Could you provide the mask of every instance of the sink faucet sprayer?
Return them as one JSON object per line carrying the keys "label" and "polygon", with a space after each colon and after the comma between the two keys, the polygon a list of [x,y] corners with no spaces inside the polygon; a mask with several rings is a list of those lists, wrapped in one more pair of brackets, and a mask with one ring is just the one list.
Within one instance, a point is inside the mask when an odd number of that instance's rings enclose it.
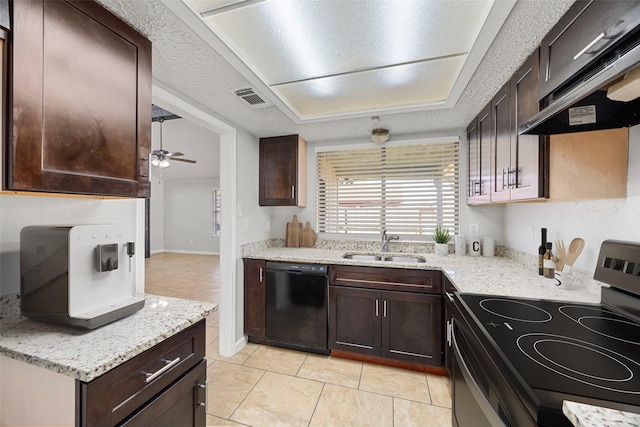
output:
{"label": "sink faucet sprayer", "polygon": [[396,240],[400,239],[398,235],[387,235],[387,233],[386,229],[383,229],[381,239],[381,245],[382,243],[381,250],[383,252],[387,252],[388,250],[388,245],[391,240]]}

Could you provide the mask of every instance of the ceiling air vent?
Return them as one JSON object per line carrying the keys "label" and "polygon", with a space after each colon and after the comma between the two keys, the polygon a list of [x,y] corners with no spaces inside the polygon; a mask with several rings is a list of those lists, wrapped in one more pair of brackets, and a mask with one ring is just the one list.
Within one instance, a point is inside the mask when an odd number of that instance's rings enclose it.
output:
{"label": "ceiling air vent", "polygon": [[249,87],[244,87],[246,88],[241,88],[230,91],[235,95],[243,100],[251,106],[251,108],[258,109],[267,107],[271,105],[265,98],[256,92],[253,88]]}

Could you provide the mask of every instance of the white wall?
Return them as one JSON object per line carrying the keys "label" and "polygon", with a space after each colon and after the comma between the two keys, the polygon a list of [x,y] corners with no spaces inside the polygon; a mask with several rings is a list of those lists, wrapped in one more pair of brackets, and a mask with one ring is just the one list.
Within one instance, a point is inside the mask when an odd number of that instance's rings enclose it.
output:
{"label": "white wall", "polygon": [[212,192],[214,188],[219,188],[219,180],[209,179],[196,179],[192,180],[172,180],[163,182],[163,227],[164,251],[170,251],[196,253],[219,254],[220,248],[220,241],[219,236],[213,236],[213,205]]}
{"label": "white wall", "polygon": [[[506,245],[533,254],[537,253],[540,236],[540,228],[546,227],[549,233],[548,240],[563,239],[567,247],[574,237],[583,237],[587,243],[575,266],[588,271],[594,271],[601,243],[606,239],[640,241],[640,125],[630,129],[629,155],[629,171],[627,185],[627,198],[585,201],[552,202],[508,205],[505,212],[505,227]],[[526,239],[526,227],[534,227],[534,238],[532,243]],[[601,149],[607,150],[604,144]]]}
{"label": "white wall", "polygon": [[[92,199],[57,197],[10,195],[0,195],[0,296],[20,292],[20,264],[19,260],[20,242],[20,231],[24,226],[33,225],[68,225],[121,223],[130,224],[132,229],[136,236],[144,235],[144,223],[141,231],[137,219],[138,199]],[[136,256],[136,269],[144,271],[144,243],[143,239],[136,239],[136,245],[138,256]]]}
{"label": "white wall", "polygon": [[150,253],[152,254],[164,251],[164,181],[151,172],[150,176],[151,188],[149,220],[150,236]]}

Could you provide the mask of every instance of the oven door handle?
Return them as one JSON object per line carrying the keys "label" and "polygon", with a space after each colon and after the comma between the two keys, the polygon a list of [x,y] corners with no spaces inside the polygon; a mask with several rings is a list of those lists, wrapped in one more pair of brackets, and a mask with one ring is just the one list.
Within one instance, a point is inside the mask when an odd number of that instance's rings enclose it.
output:
{"label": "oven door handle", "polygon": [[[455,329],[452,324],[451,333],[454,353],[456,361],[459,363],[460,370],[464,378],[469,385],[469,388],[474,398],[491,425],[495,427],[506,427],[506,425],[494,410],[488,400],[482,392],[465,362],[458,346],[455,335]],[[456,319],[452,319],[452,323],[453,323]]]}

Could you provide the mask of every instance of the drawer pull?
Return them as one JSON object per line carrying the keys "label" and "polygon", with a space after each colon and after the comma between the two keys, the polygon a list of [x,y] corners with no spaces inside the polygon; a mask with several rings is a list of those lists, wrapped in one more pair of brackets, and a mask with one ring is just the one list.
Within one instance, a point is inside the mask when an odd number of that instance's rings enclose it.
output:
{"label": "drawer pull", "polygon": [[182,358],[178,357],[177,358],[171,361],[165,360],[166,365],[154,373],[145,373],[146,379],[145,378],[145,383],[149,383],[179,363],[181,359]]}

